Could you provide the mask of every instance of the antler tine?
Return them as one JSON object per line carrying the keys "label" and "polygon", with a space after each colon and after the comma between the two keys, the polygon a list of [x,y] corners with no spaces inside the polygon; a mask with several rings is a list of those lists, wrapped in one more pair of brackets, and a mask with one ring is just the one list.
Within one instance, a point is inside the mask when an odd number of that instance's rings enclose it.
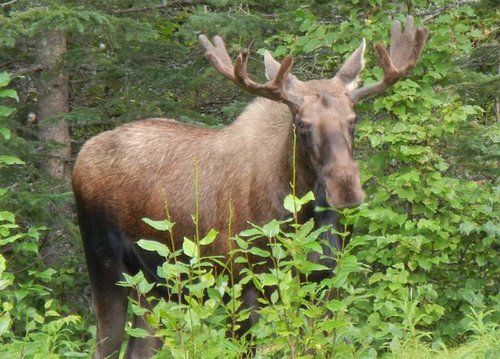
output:
{"label": "antler tine", "polygon": [[356,102],[365,97],[382,92],[411,72],[418,61],[428,36],[428,29],[424,27],[419,29],[415,29],[414,24],[414,20],[412,16],[408,16],[406,20],[405,29],[401,33],[401,25],[399,21],[394,21],[391,30],[391,45],[389,51],[380,43],[374,45],[378,59],[378,65],[383,69],[384,75],[383,79],[377,83],[354,90],[350,93],[350,97]]}
{"label": "antler tine", "polygon": [[221,37],[217,36],[213,37],[213,44],[209,41],[205,35],[202,34],[198,37],[201,44],[206,51],[205,56],[211,65],[219,72],[227,78],[234,81],[234,70],[232,62],[226,50],[225,45]]}
{"label": "antler tine", "polygon": [[274,79],[262,84],[257,83],[250,79],[248,75],[247,66],[249,55],[249,51],[245,49],[238,56],[234,66],[228,54],[223,41],[219,36],[214,37],[213,44],[203,35],[199,35],[199,41],[206,51],[205,56],[215,69],[227,78],[239,85],[242,88],[256,95],[285,103],[291,107],[297,107],[300,102],[299,98],[288,93],[284,87],[293,64],[293,59],[291,55],[287,56],[281,65],[277,75]]}

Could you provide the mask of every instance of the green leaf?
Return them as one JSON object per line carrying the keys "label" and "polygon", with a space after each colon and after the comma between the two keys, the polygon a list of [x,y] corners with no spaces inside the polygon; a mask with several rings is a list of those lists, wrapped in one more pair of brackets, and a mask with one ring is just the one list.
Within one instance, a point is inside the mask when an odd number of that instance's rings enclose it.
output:
{"label": "green leaf", "polygon": [[296,197],[292,194],[290,194],[285,197],[283,205],[286,210],[292,213],[300,212],[301,209],[303,205],[308,203],[314,200],[315,199],[314,194],[312,191],[310,191],[307,193],[301,198]]}
{"label": "green leaf", "polygon": [[53,299],[48,300],[44,305],[44,309],[46,310],[48,309],[52,306],[53,300]]}
{"label": "green leaf", "polygon": [[74,352],[68,351],[70,352],[64,352],[63,356],[65,357],[72,358],[88,358],[88,353],[84,352]]}
{"label": "green leaf", "polygon": [[14,223],[15,221],[15,216],[12,212],[8,211],[0,211],[0,221],[7,221],[11,223]]}
{"label": "green leaf", "polygon": [[141,281],[138,284],[136,288],[137,292],[139,295],[143,295],[151,291],[155,285],[154,283],[148,283],[145,279]]}
{"label": "green leaf", "polygon": [[0,290],[3,290],[8,287],[12,284],[12,282],[8,280],[0,279]]}
{"label": "green leaf", "polygon": [[249,251],[252,254],[260,257],[264,257],[265,258],[270,257],[270,253],[260,248],[256,247],[251,247]]}
{"label": "green leaf", "polygon": [[169,248],[164,244],[156,241],[142,239],[138,241],[137,240],[137,245],[142,248],[148,251],[154,251],[164,258],[168,258],[170,253],[171,253]]}
{"label": "green leaf", "polygon": [[306,193],[300,200],[302,204],[306,204],[314,200],[315,200],[314,192],[310,191]]}
{"label": "green leaf", "polygon": [[48,317],[60,317],[60,315],[57,311],[53,310],[49,310],[45,312],[45,316]]}
{"label": "green leaf", "polygon": [[286,196],[284,200],[284,208],[288,211],[292,213],[299,212],[300,210],[300,206],[296,197],[295,197],[291,194],[290,194]]}
{"label": "green leaf", "polygon": [[15,112],[15,109],[11,107],[5,107],[7,106],[0,105],[0,117],[7,117],[11,115],[11,114]]}
{"label": "green leaf", "polygon": [[408,200],[409,202],[413,202],[416,196],[416,194],[412,188],[407,188],[409,187],[404,188],[402,187],[395,190],[395,191],[400,198]]}
{"label": "green leaf", "polygon": [[317,263],[306,261],[305,263],[301,264],[299,268],[302,273],[309,274],[314,271],[330,270],[332,269],[327,267],[327,266]]}
{"label": "green leaf", "polygon": [[262,227],[263,234],[267,237],[270,238],[274,237],[279,234],[280,230],[280,222],[276,220],[272,220],[272,221],[266,224]]}
{"label": "green leaf", "polygon": [[432,262],[430,258],[424,257],[420,257],[416,259],[420,267],[427,271],[429,271],[432,267]]}
{"label": "green leaf", "polygon": [[0,134],[5,140],[9,140],[11,136],[11,132],[8,128],[2,127],[0,127]]}
{"label": "green leaf", "polygon": [[466,105],[462,108],[465,114],[470,115],[476,114],[478,113],[477,106],[467,105]]}
{"label": "green leaf", "polygon": [[52,278],[57,272],[56,270],[52,268],[49,268],[43,271],[39,272],[38,271],[35,275],[36,277],[41,279],[47,281],[51,280]]}
{"label": "green leaf", "polygon": [[259,278],[261,281],[262,286],[271,286],[278,285],[279,281],[278,277],[276,275],[269,273],[264,273],[260,275]]}
{"label": "green leaf", "polygon": [[197,257],[198,254],[197,247],[196,243],[185,237],[184,236],[183,247],[182,245],[184,254],[191,258],[193,258]]}
{"label": "green leaf", "polygon": [[239,235],[244,237],[261,236],[262,234],[261,228],[255,227],[243,231],[239,233]]}
{"label": "green leaf", "polygon": [[326,307],[331,311],[335,313],[336,312],[342,311],[346,309],[347,305],[346,303],[342,301],[337,299],[334,299],[327,302]]}
{"label": "green leaf", "polygon": [[462,222],[459,226],[460,232],[464,234],[469,235],[474,229],[475,231],[476,226],[474,223],[468,222]]}
{"label": "green leaf", "polygon": [[145,338],[150,336],[150,334],[145,329],[139,328],[126,328],[126,330],[127,334],[133,337],[140,338]]}
{"label": "green leaf", "polygon": [[200,241],[200,245],[208,245],[212,243],[216,238],[218,234],[218,231],[211,229],[207,235],[202,239]]}
{"label": "green leaf", "polygon": [[270,299],[270,300],[272,304],[276,304],[277,303],[279,299],[279,295],[278,290],[276,290],[271,294]]}
{"label": "green leaf", "polygon": [[5,72],[0,72],[0,87],[4,87],[8,85],[10,81],[10,77],[8,73],[4,71]]}
{"label": "green leaf", "polygon": [[16,241],[21,238],[25,237],[26,236],[22,233],[19,233],[12,236],[10,236],[0,239],[0,246],[4,246],[5,245]]}
{"label": "green leaf", "polygon": [[153,228],[159,231],[170,231],[172,228],[174,224],[165,219],[163,220],[154,220],[147,218],[142,218],[143,222],[144,222]]}
{"label": "green leaf", "polygon": [[0,337],[4,334],[8,332],[12,321],[9,313],[3,313],[0,317]]}
{"label": "green leaf", "polygon": [[0,155],[0,165],[2,164],[9,165],[13,165],[17,164],[20,165],[24,165],[25,163],[20,159],[14,156],[6,155]]}
{"label": "green leaf", "polygon": [[383,139],[382,137],[378,135],[372,134],[369,138],[370,142],[372,147],[375,148],[381,144]]}
{"label": "green leaf", "polygon": [[320,324],[320,329],[327,332],[330,332],[337,328],[347,327],[349,323],[343,320],[337,320],[327,319]]}
{"label": "green leaf", "polygon": [[16,91],[12,89],[5,89],[0,91],[0,98],[6,97],[14,99],[19,102],[19,98]]}

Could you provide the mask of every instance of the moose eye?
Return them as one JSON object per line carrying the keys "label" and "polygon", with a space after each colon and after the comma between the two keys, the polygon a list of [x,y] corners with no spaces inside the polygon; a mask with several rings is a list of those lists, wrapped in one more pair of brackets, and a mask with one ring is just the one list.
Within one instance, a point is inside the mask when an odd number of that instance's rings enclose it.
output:
{"label": "moose eye", "polygon": [[310,124],[305,121],[304,121],[300,119],[296,119],[295,124],[297,130],[302,132],[306,131],[310,128]]}

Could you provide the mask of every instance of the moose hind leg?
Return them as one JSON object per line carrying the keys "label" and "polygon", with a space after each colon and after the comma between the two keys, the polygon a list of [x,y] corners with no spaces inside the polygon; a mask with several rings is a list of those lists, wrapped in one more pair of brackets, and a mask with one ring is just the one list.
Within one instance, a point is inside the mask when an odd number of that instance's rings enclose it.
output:
{"label": "moose hind leg", "polygon": [[258,311],[260,307],[258,300],[259,296],[259,292],[252,284],[247,284],[243,289],[242,295],[243,307],[251,310],[249,318],[243,322],[242,322],[240,327],[236,334],[239,337],[247,336],[247,338],[250,338],[249,330],[257,323],[259,318]]}
{"label": "moose hind leg", "polygon": [[94,359],[114,358],[118,358],[123,340],[128,298],[127,299],[128,291],[126,288],[121,288],[117,287],[112,290],[102,291],[97,291],[93,290],[93,309],[97,320],[96,349]]}
{"label": "moose hind leg", "polygon": [[123,340],[128,301],[129,289],[124,287],[117,286],[116,283],[124,278],[122,274],[125,270],[120,257],[115,255],[117,253],[109,252],[105,255],[101,252],[88,257],[88,268],[91,284],[93,309],[97,320],[96,347],[95,359],[108,358],[118,358]]}
{"label": "moose hind leg", "polygon": [[[125,356],[125,359],[140,359],[149,358],[162,348],[163,341],[158,338],[153,336],[154,332],[147,323],[145,318],[141,316],[134,315],[133,323],[133,327],[143,329],[147,331],[151,335],[145,338],[130,337],[129,339]],[[139,299],[138,298],[137,292],[134,291],[133,295],[135,300]],[[151,309],[151,305],[147,304],[146,307]]]}
{"label": "moose hind leg", "polygon": [[108,358],[118,358],[123,340],[129,289],[117,286],[117,282],[124,279],[122,273],[126,271],[123,262],[124,247],[127,242],[127,238],[106,217],[103,213],[87,210],[84,205],[77,206],[79,223],[85,251],[92,295],[92,304],[97,322],[96,344],[95,359]]}

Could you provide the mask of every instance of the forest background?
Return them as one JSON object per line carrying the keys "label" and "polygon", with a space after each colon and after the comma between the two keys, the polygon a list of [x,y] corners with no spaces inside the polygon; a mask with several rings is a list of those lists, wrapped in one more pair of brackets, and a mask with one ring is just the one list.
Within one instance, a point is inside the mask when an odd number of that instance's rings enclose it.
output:
{"label": "forest background", "polygon": [[[297,330],[280,331],[284,299],[273,298],[261,321],[261,329],[274,323],[274,330],[261,330],[261,357],[421,357],[500,357],[498,324],[500,320],[499,199],[500,85],[499,7],[496,1],[439,0],[279,1],[32,1],[14,0],[0,2],[0,354],[1,358],[88,357],[95,345],[95,323],[90,310],[90,293],[69,180],[74,159],[83,142],[95,134],[139,118],[168,117],[192,124],[220,127],[229,124],[252,98],[217,74],[205,61],[196,35],[222,35],[232,56],[254,41],[249,71],[263,80],[262,51],[268,48],[278,60],[291,53],[297,59],[293,71],[300,79],[329,78],[364,37],[368,42],[367,65],[361,80],[371,83],[382,76],[371,47],[376,41],[388,42],[391,21],[413,14],[418,24],[428,26],[431,35],[418,65],[409,78],[396,84],[386,95],[365,102],[357,109],[361,120],[356,133],[357,155],[367,196],[366,204],[347,216],[356,225],[350,247],[339,254],[336,281],[326,284],[338,289],[339,296],[325,307],[336,315],[326,321],[322,310],[297,314]],[[198,357],[195,350],[205,350],[205,355],[236,357],[235,342],[225,338],[215,323],[212,337],[200,336],[184,346],[170,342],[161,357]],[[325,323],[319,330],[329,335],[308,335],[307,319]],[[139,336],[146,334],[129,329],[129,334]],[[167,330],[169,325],[160,321],[156,325]]]}

